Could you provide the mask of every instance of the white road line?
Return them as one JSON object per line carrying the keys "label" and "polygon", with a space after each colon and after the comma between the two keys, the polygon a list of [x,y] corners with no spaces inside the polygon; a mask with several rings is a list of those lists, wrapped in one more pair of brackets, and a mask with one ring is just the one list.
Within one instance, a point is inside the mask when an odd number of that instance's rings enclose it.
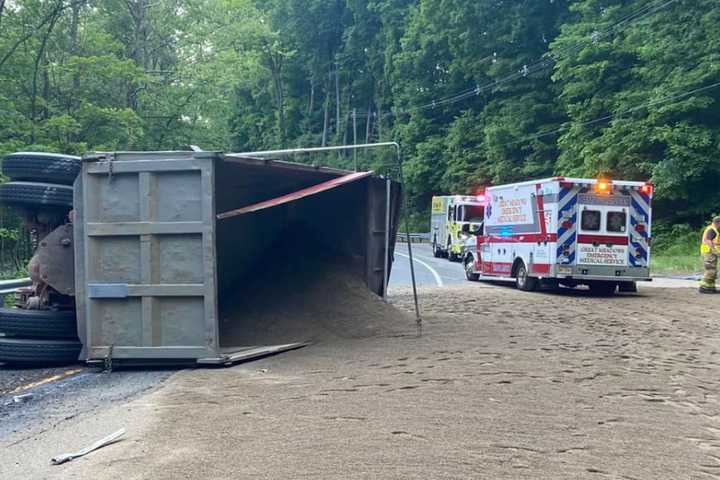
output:
{"label": "white road line", "polygon": [[[436,270],[435,270],[428,264],[414,256],[413,261],[417,262],[428,269],[434,277],[435,281],[439,287],[443,287],[444,283],[439,275]],[[398,255],[409,259],[409,256],[398,252],[395,253]]]}

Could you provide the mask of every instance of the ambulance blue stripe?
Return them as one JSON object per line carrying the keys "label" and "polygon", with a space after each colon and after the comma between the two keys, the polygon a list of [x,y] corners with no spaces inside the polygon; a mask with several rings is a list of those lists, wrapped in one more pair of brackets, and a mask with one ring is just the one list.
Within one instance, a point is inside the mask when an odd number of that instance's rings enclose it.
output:
{"label": "ambulance blue stripe", "polygon": [[562,212],[571,209],[576,205],[578,196],[576,194],[572,199],[567,202],[567,204],[562,207],[559,211],[559,217],[562,218]]}
{"label": "ambulance blue stripe", "polygon": [[642,215],[643,219],[644,222],[648,222],[648,216],[647,214],[641,205],[633,198],[632,201],[632,205],[633,209],[641,215]]}
{"label": "ambulance blue stripe", "polygon": [[571,192],[573,190],[570,188],[562,188],[561,190],[560,188],[559,200],[561,200]]}
{"label": "ambulance blue stripe", "polygon": [[570,237],[563,243],[558,245],[557,250],[557,257],[561,263],[572,263],[572,259],[574,259],[574,250],[571,254],[566,260],[563,256],[563,247],[567,245],[570,249],[575,244],[576,238],[576,233],[572,233]]}

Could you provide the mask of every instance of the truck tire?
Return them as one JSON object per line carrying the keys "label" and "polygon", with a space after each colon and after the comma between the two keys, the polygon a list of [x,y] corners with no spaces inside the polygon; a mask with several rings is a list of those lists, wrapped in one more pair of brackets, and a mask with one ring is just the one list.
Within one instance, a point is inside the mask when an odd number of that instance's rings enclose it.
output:
{"label": "truck tire", "polygon": [[516,280],[516,285],[519,290],[526,291],[535,291],[538,286],[538,279],[534,277],[529,276],[527,268],[522,260],[518,265],[515,276]]}
{"label": "truck tire", "polygon": [[2,171],[4,175],[15,181],[44,182],[67,185],[72,185],[81,168],[81,161],[80,157],[59,154],[32,152],[19,152],[5,156],[2,162]]}
{"label": "truck tire", "polygon": [[78,341],[64,340],[15,339],[3,338],[0,337],[0,362],[11,364],[26,365],[49,364],[66,364],[77,363],[82,344]]}
{"label": "truck tire", "polygon": [[434,258],[438,258],[442,257],[442,252],[440,248],[438,247],[437,243],[437,239],[436,237],[433,238],[432,249]]}
{"label": "truck tire", "polygon": [[447,258],[450,262],[454,262],[457,261],[457,256],[452,251],[452,242],[451,237],[448,237],[447,242],[447,250],[446,248],[447,254]]}
{"label": "truck tire", "polygon": [[52,339],[64,339],[77,340],[77,325],[75,312],[69,311],[35,310],[29,310],[17,308],[0,308],[0,333],[8,337]]}
{"label": "truck tire", "polygon": [[0,202],[9,206],[25,208],[35,208],[39,207],[61,209],[68,210],[72,208],[73,202],[73,188],[69,186],[44,183],[30,182],[8,182],[0,185]]}
{"label": "truck tire", "polygon": [[465,273],[466,279],[470,281],[478,281],[480,276],[479,274],[473,272],[474,268],[473,269],[474,258],[470,253],[465,257],[464,262]]}
{"label": "truck tire", "polygon": [[589,284],[589,288],[592,295],[599,296],[612,296],[615,292],[618,286],[616,282],[597,281]]}

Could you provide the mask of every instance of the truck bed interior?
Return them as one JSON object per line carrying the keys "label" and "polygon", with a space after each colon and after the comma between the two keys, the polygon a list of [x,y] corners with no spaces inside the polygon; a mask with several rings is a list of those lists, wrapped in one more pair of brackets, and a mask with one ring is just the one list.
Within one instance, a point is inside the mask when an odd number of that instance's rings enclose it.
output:
{"label": "truck bed interior", "polygon": [[[384,235],[386,184],[381,178],[367,177],[289,202],[266,207],[257,211],[217,220],[216,239],[217,273],[221,346],[227,347],[260,343],[266,341],[258,332],[263,331],[274,341],[303,341],[307,338],[282,338],[293,333],[285,331],[268,331],[262,326],[252,325],[251,317],[266,320],[292,314],[282,309],[292,296],[298,308],[297,292],[305,288],[321,288],[324,281],[327,289],[337,288],[332,277],[341,270],[346,279],[353,278],[377,295],[383,294]],[[216,165],[215,210],[219,214],[281,197],[351,173],[338,170],[247,158],[227,157]],[[397,226],[399,186],[392,184],[391,235]],[[326,303],[334,296],[328,295]]]}

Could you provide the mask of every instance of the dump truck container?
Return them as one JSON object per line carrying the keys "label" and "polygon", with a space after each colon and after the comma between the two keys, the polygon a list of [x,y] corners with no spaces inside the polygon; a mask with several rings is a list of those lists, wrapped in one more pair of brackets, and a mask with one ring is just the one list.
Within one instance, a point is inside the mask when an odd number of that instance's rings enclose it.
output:
{"label": "dump truck container", "polygon": [[223,338],[223,292],[230,292],[238,282],[247,282],[249,273],[273,254],[272,247],[280,236],[288,237],[287,227],[301,224],[303,232],[311,231],[315,240],[301,242],[304,249],[332,249],[334,253],[352,258],[366,287],[381,296],[391,269],[385,267],[386,254],[391,259],[399,214],[400,185],[367,172],[358,173],[286,162],[207,152],[119,152],[86,155],[74,191],[75,214],[76,292],[79,334],[84,346],[80,360],[134,364],[175,363],[223,364],[298,347],[300,342],[262,345],[233,344],[234,339]]}

